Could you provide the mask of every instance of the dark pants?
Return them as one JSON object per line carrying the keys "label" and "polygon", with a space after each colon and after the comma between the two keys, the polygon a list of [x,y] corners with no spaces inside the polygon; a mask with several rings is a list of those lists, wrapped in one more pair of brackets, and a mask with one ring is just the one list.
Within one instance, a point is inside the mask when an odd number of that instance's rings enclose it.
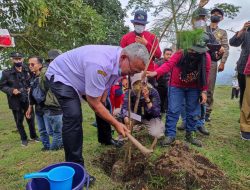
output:
{"label": "dark pants", "polygon": [[247,77],[243,74],[238,73],[238,77],[237,75],[238,79],[238,81],[240,89],[240,103],[239,101],[240,105],[240,109],[242,107],[243,97],[244,97],[244,93],[246,86],[246,78],[244,77]]}
{"label": "dark pants", "polygon": [[51,80],[50,84],[50,88],[57,98],[60,105],[62,109],[63,115],[62,122],[63,120],[62,134],[62,138],[64,147],[65,155],[65,160],[69,162],[73,162],[78,163],[84,166],[84,160],[82,155],[83,143],[83,139],[82,120],[83,122],[81,104],[80,99],[75,89],[60,82],[52,82]]}
{"label": "dark pants", "polygon": [[20,110],[12,110],[13,115],[15,120],[16,126],[21,137],[21,140],[27,140],[27,136],[23,125],[24,117],[25,117],[28,125],[30,134],[30,138],[34,139],[37,138],[36,132],[35,129],[34,113],[32,110],[31,118],[29,119],[26,118],[25,115],[26,112],[28,108],[28,105],[23,105]]}
{"label": "dark pants", "polygon": [[231,98],[232,99],[233,99],[235,98],[233,97],[238,98],[239,93],[239,89],[233,87],[232,89]]}
{"label": "dark pants", "polygon": [[157,89],[158,92],[160,97],[161,103],[161,113],[166,113],[168,106],[168,87],[166,86],[158,86]]}
{"label": "dark pants", "polygon": [[[98,135],[98,142],[104,144],[110,144],[110,141],[112,137],[111,130],[111,125],[107,122],[101,118],[97,115],[96,114],[96,119]],[[109,110],[111,109],[111,105],[109,100],[107,98],[106,105],[105,107]]]}

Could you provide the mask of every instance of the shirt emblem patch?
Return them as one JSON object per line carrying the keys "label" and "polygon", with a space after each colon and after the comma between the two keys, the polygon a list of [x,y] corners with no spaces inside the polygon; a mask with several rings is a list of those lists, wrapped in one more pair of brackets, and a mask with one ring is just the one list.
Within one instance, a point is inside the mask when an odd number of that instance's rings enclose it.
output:
{"label": "shirt emblem patch", "polygon": [[97,73],[104,76],[105,78],[107,75],[107,73],[101,70],[98,70]]}

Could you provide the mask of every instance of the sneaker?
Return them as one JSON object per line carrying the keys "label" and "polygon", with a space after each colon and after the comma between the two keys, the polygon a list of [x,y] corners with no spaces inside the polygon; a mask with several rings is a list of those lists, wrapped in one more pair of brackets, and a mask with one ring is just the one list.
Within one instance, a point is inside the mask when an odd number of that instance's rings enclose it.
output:
{"label": "sneaker", "polygon": [[183,122],[182,121],[181,125],[180,125],[176,128],[179,130],[185,130],[185,125],[187,125]]}
{"label": "sneaker", "polygon": [[211,120],[210,115],[208,114],[205,115],[205,120],[206,122],[210,122]]}
{"label": "sneaker", "polygon": [[175,141],[175,137],[165,137],[160,144],[161,144],[162,147],[168,146],[174,143]]}
{"label": "sneaker", "polygon": [[242,132],[241,130],[241,138],[244,140],[250,140],[250,132]]}
{"label": "sneaker", "polygon": [[196,138],[195,137],[195,133],[193,132],[187,132],[185,136],[185,140],[193,145],[200,147],[202,147],[202,142]]}
{"label": "sneaker", "polygon": [[28,141],[26,140],[22,140],[21,142],[21,146],[27,146],[28,145]]}
{"label": "sneaker", "polygon": [[204,125],[202,126],[198,126],[197,128],[200,133],[204,135],[209,136],[210,134],[206,127]]}
{"label": "sneaker", "polygon": [[36,142],[40,142],[40,138],[38,137],[34,137],[36,138],[31,138],[31,140]]}

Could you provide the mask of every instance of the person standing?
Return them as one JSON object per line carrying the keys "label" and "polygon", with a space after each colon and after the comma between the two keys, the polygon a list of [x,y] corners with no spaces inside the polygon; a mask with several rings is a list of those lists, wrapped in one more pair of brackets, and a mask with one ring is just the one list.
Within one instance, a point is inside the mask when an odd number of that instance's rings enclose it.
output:
{"label": "person standing", "polygon": [[123,48],[135,42],[140,43],[146,47],[149,53],[155,49],[156,46],[157,48],[155,52],[154,57],[150,63],[148,69],[148,71],[154,71],[154,59],[157,58],[159,59],[161,56],[161,51],[159,45],[159,43],[157,37],[153,34],[145,30],[146,26],[149,22],[147,20],[147,14],[145,11],[139,10],[135,12],[134,19],[130,21],[132,22],[134,26],[134,31],[128,33],[123,36],[120,42],[120,46]]}
{"label": "person standing", "polygon": [[[134,43],[123,49],[117,46],[97,45],[87,45],[66,52],[58,56],[55,60],[51,62],[46,73],[46,76],[49,81],[50,87],[52,91],[55,95],[63,111],[63,122],[62,135],[66,161],[79,163],[84,166],[84,160],[82,154],[83,147],[82,114],[80,99],[81,97],[85,98],[90,106],[95,112],[98,115],[109,123],[114,126],[118,133],[125,136],[125,132],[129,132],[125,125],[117,121],[105,107],[105,104],[109,89],[122,76],[135,74],[144,70],[149,58],[148,50],[142,45],[138,43]],[[91,175],[90,180],[91,182],[95,181],[95,178]]]}
{"label": "person standing", "polygon": [[239,84],[237,78],[237,72],[233,77],[232,82],[232,86],[231,99],[234,99],[234,96],[237,100],[238,99],[239,91],[240,91]]}
{"label": "person standing", "polygon": [[[215,8],[211,10],[211,22],[210,26],[207,27],[207,32],[213,34],[222,47],[220,49],[216,55],[216,59],[212,58],[212,62],[211,67],[209,79],[209,85],[207,93],[207,102],[205,119],[208,123],[211,120],[210,115],[211,115],[214,98],[213,99],[215,84],[216,83],[217,71],[221,73],[224,69],[229,53],[229,48],[228,41],[227,32],[219,27],[219,23],[223,20],[224,14],[223,10],[218,8]],[[217,60],[221,58],[219,66],[218,65]]]}
{"label": "person standing", "polygon": [[30,137],[32,140],[39,141],[39,139],[36,133],[35,127],[34,116],[34,112],[32,112],[30,118],[25,117],[26,112],[29,106],[29,100],[28,95],[30,87],[30,82],[31,76],[27,67],[23,64],[24,58],[23,54],[16,52],[11,52],[10,56],[13,66],[9,69],[4,70],[1,77],[0,82],[0,90],[4,92],[7,96],[9,107],[12,111],[15,120],[16,126],[21,137],[21,146],[28,146],[28,140],[23,124],[24,116],[27,122],[29,127]]}
{"label": "person standing", "polygon": [[[28,62],[30,70],[34,75],[32,78],[31,83],[31,87],[29,95],[30,102],[29,103],[29,107],[25,113],[26,117],[29,118],[31,117],[31,114],[33,110],[33,106],[35,106],[35,113],[39,132],[40,136],[40,139],[43,145],[42,151],[46,151],[50,149],[50,144],[49,135],[46,129],[47,129],[46,125],[48,124],[46,119],[44,116],[44,101],[41,101],[40,97],[35,96],[38,94],[34,94],[35,88],[39,88],[39,76],[43,65],[43,59],[39,57],[35,56],[31,56],[30,58],[29,56]],[[37,101],[38,99],[39,98],[39,101]]]}
{"label": "person standing", "polygon": [[[162,76],[158,78],[157,79],[157,86],[156,88],[160,96],[161,102],[161,113],[166,113],[166,112],[168,105],[168,84],[170,76],[170,73],[167,73]],[[172,55],[173,52],[171,48],[165,48],[163,52],[163,58],[156,62],[157,66],[158,67],[165,63],[165,62],[169,60]]]}
{"label": "person standing", "polygon": [[241,52],[239,60],[237,61],[237,65],[236,69],[238,73],[238,75],[237,76],[240,89],[240,107],[241,109],[242,105],[244,93],[246,86],[246,78],[244,74],[244,70],[246,66],[249,54],[250,54],[250,21],[249,21],[245,23],[241,30],[236,33],[229,41],[230,45],[236,47],[242,46],[241,47],[242,51]]}
{"label": "person standing", "polygon": [[208,80],[210,67],[211,63],[210,55],[207,53],[207,49],[205,43],[201,42],[194,45],[186,51],[182,50],[178,51],[171,57],[169,61],[164,64],[153,72],[147,72],[147,76],[152,77],[159,75],[159,76],[172,70],[172,72],[169,87],[169,103],[166,120],[166,124],[165,139],[161,142],[162,146],[170,145],[174,143],[176,136],[176,125],[178,121],[180,113],[182,109],[183,105],[183,101],[185,100],[186,118],[186,141],[194,145],[201,147],[202,145],[201,141],[195,138],[194,134],[196,131],[196,124],[198,119],[201,112],[200,108],[201,108],[200,104],[206,103],[207,97]]}

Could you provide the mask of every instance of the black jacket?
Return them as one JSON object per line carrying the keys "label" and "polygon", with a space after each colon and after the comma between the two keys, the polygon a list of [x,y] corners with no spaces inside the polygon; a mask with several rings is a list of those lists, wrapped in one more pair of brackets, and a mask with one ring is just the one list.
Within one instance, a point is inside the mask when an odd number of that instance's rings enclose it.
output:
{"label": "black jacket", "polygon": [[244,74],[244,69],[245,69],[249,54],[250,54],[250,31],[246,31],[242,36],[238,38],[237,36],[238,32],[229,40],[230,45],[236,47],[242,46],[241,47],[242,51],[241,52],[239,60],[237,62],[237,70],[240,74]]}
{"label": "black jacket", "polygon": [[[9,69],[4,70],[2,74],[2,78],[0,80],[0,90],[6,93],[8,101],[9,107],[10,109],[15,110],[20,110],[23,106],[24,105],[28,105],[28,89],[30,86],[30,81],[31,77],[28,68],[23,66],[22,71],[23,72],[19,72],[13,67]],[[14,95],[13,92],[14,89],[18,89],[22,93],[18,95]]]}

